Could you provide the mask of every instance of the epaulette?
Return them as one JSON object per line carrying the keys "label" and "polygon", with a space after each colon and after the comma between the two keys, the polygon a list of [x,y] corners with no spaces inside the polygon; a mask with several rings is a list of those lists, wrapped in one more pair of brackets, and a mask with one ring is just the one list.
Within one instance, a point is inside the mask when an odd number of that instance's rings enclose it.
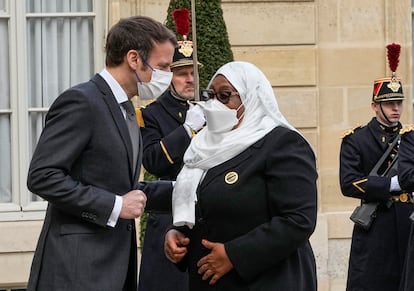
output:
{"label": "epaulette", "polygon": [[157,101],[157,99],[152,99],[152,100],[145,104],[146,105],[141,107],[144,108],[148,106],[149,106]]}
{"label": "epaulette", "polygon": [[414,130],[414,125],[409,125],[411,126],[406,126],[400,129],[400,132],[399,130],[400,135],[403,135]]}
{"label": "epaulette", "polygon": [[355,131],[356,130],[360,128],[363,128],[361,127],[363,126],[359,125],[355,127],[354,128],[345,130],[342,134],[341,138],[343,139],[348,136],[354,133]]}
{"label": "epaulette", "polygon": [[142,128],[140,127],[145,127],[145,123],[143,118],[141,108],[135,108],[137,122],[139,127]]}

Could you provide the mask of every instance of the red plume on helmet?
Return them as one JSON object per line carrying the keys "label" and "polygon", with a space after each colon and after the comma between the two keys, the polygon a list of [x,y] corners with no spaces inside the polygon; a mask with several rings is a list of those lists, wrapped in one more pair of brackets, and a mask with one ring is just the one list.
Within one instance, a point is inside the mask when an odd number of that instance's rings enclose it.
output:
{"label": "red plume on helmet", "polygon": [[[187,8],[175,9],[172,13],[171,13],[174,19],[177,34],[181,35],[183,39],[178,41],[178,45],[174,52],[173,61],[170,68],[173,68],[183,66],[188,66],[193,65],[193,42],[187,39],[187,35],[189,34],[190,30],[190,12]],[[197,62],[199,67],[203,67],[201,63]]]}
{"label": "red plume on helmet", "polygon": [[390,68],[393,75],[394,76],[399,63],[399,59],[401,47],[400,45],[395,43],[391,43],[386,46],[387,50],[388,50],[387,54],[389,65]]}
{"label": "red plume on helmet", "polygon": [[396,71],[399,63],[399,59],[401,48],[400,44],[395,43],[391,43],[386,46],[387,50],[387,55],[389,67],[392,73],[392,76],[378,79],[374,81],[374,85],[372,101],[376,102],[391,101],[403,100],[405,99],[403,94],[401,80],[396,75]]}
{"label": "red plume on helmet", "polygon": [[186,8],[180,8],[182,9],[177,9],[171,12],[174,19],[177,34],[178,34],[182,35],[184,40],[186,40],[188,33],[189,35],[190,27],[190,13],[188,9]]}

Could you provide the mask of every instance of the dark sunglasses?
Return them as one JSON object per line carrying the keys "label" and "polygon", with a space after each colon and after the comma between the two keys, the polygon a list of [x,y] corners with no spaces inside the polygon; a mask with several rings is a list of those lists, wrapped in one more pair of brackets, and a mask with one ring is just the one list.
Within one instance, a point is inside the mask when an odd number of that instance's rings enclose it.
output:
{"label": "dark sunglasses", "polygon": [[235,95],[239,95],[239,93],[235,91],[225,91],[215,92],[212,90],[203,90],[201,91],[202,95],[202,97],[205,101],[206,100],[217,98],[217,100],[224,104],[227,104],[229,101],[230,97]]}

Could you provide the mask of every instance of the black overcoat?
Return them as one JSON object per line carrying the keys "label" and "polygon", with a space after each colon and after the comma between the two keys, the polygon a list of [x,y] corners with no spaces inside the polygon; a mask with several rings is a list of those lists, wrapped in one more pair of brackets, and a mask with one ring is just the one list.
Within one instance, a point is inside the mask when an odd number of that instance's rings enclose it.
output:
{"label": "black overcoat", "polygon": [[[401,134],[401,142],[399,152],[399,179],[401,187],[406,191],[410,192],[414,192],[414,127],[412,126],[405,131],[405,132]],[[414,290],[414,281],[413,277],[414,267],[414,224],[411,222],[411,229],[408,243],[406,256],[405,267],[403,274],[403,278],[400,287],[400,291],[410,291]],[[411,220],[414,220],[414,212],[411,217]]]}
{"label": "black overcoat", "polygon": [[409,226],[410,222],[408,217],[413,209],[413,204],[397,202],[387,206],[390,196],[397,193],[390,193],[390,184],[391,178],[386,176],[378,176],[370,173],[389,145],[398,135],[401,124],[390,128],[382,125],[374,118],[366,126],[357,128],[347,134],[342,141],[340,153],[340,184],[343,195],[371,202],[380,202],[375,219],[370,229],[367,231],[358,226],[354,226],[350,253],[347,283],[347,291],[375,291],[380,290],[397,291],[399,287],[409,232]]}
{"label": "black overcoat", "polygon": [[[216,290],[249,291],[317,291],[317,285],[315,259],[308,239],[314,230],[317,216],[317,191],[316,184],[317,176],[314,153],[308,143],[297,132],[281,127],[277,127],[264,137],[235,157],[208,170],[197,192],[198,200],[196,207],[196,223],[193,229],[185,231],[190,240],[188,253],[181,265],[186,264],[190,275],[190,291]],[[223,243],[228,256],[235,268],[225,275],[214,285],[209,285],[207,281],[203,281],[197,271],[196,262],[209,252],[201,245],[201,239]]]}

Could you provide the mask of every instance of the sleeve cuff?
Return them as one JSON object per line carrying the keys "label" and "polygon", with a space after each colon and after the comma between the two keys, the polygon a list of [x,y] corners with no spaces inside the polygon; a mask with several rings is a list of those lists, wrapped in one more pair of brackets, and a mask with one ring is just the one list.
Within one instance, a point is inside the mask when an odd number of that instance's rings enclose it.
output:
{"label": "sleeve cuff", "polygon": [[187,133],[190,138],[192,138],[196,133],[188,124],[184,123],[183,126]]}
{"label": "sleeve cuff", "polygon": [[122,207],[122,197],[117,195],[116,196],[116,197],[113,209],[107,223],[107,226],[114,227],[115,227],[116,224],[120,214]]}

